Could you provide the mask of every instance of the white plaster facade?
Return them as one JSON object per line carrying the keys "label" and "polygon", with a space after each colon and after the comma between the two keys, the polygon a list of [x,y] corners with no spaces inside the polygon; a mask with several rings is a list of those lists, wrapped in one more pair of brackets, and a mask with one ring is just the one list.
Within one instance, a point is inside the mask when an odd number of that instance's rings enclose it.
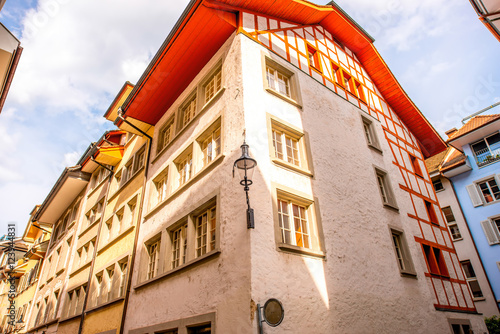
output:
{"label": "white plaster facade", "polygon": [[[403,140],[384,132],[382,123],[305,73],[243,34],[233,34],[167,111],[155,127],[152,156],[147,177],[144,207],[136,252],[131,291],[125,323],[124,333],[159,333],[177,327],[179,333],[187,333],[189,326],[210,322],[214,333],[258,333],[255,307],[270,298],[279,298],[285,309],[284,323],[274,328],[264,326],[265,333],[450,333],[449,319],[468,320],[476,333],[486,333],[481,315],[439,311],[432,305],[447,297],[445,284],[435,295],[430,277],[424,275],[427,269],[420,245],[413,239],[425,233],[408,213],[426,211],[398,184],[405,184],[405,177],[393,161],[409,157],[395,157],[386,138],[392,136],[397,143]],[[221,120],[222,153],[212,164],[198,171],[186,185],[178,188],[170,180],[167,198],[159,205],[149,205],[157,176],[167,171],[170,178],[175,175],[176,160],[219,116]],[[214,197],[216,202],[217,220],[215,249],[175,269],[171,269],[172,229]],[[277,243],[276,190],[290,192],[314,205],[315,215],[309,217],[317,229],[319,248],[312,252],[282,247]],[[155,156],[158,132],[205,77],[222,60],[222,89],[159,155]],[[273,162],[270,150],[269,115],[303,132],[309,157],[309,173],[288,168]],[[244,130],[251,155],[258,163],[250,190],[250,203],[255,212],[255,229],[246,229],[245,195],[237,177],[232,178],[232,164],[240,156]],[[293,72],[298,96],[295,104],[266,91],[263,67],[266,56]],[[416,275],[402,275],[399,270],[390,229],[402,231]],[[392,186],[399,210],[383,206],[374,166],[384,171]],[[160,239],[158,268],[154,278],[148,278],[148,243]],[[362,115],[371,121],[382,152],[370,148],[365,138]],[[449,257],[446,265],[457,268],[457,260]],[[402,124],[394,132],[403,131],[416,142]],[[470,298],[456,302],[471,305]],[[448,237],[440,243],[452,245]],[[398,118],[392,111],[388,111],[393,119]],[[440,225],[444,225],[443,217],[439,215]],[[422,153],[411,151],[421,159]],[[423,186],[435,198],[434,192]]]}

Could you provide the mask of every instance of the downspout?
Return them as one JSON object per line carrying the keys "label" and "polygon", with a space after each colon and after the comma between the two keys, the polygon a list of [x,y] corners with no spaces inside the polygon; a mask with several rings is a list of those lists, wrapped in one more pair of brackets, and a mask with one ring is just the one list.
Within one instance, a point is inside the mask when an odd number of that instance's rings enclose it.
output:
{"label": "downspout", "polygon": [[447,178],[452,186],[452,188],[454,195],[459,207],[461,214],[464,219],[467,230],[472,240],[472,242],[475,251],[481,264],[481,268],[483,273],[484,274],[490,290],[492,294],[495,299],[495,305],[496,305],[499,312],[500,312],[500,307],[494,292],[491,286],[490,281],[485,271],[482,259],[477,249],[476,244],[472,236],[467,219],[463,211],[461,206],[457,195],[456,192],[454,183],[449,179]]}
{"label": "downspout", "polygon": [[98,247],[101,230],[102,225],[104,220],[104,214],[108,203],[107,202],[111,181],[113,176],[113,172],[111,172],[108,178],[106,194],[103,205],[99,224],[97,233],[96,238],[92,260],[90,266],[87,288],[85,292],[85,297],[82,309],[82,312],[79,327],[78,334],[82,334],[85,316],[85,310],[87,305],[92,279],[95,261],[97,254]]}
{"label": "downspout", "polygon": [[137,248],[142,217],[143,207],[145,195],[149,166],[149,162],[151,155],[152,141],[152,137],[147,134],[129,122],[122,116],[120,107],[117,120],[119,119],[123,121],[141,133],[147,138],[149,143],[146,158],[145,160],[144,177],[143,185],[138,213],[138,217],[136,225],[136,230],[132,252],[129,266],[125,296],[124,300],[124,304],[120,326],[119,334],[123,334],[125,321],[128,308],[128,303],[131,290],[131,285]]}

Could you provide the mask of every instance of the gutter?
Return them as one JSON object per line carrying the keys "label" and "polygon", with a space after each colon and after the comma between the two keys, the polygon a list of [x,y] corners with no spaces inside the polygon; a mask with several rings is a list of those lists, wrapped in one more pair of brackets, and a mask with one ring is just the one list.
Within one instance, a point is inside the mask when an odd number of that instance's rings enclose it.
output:
{"label": "gutter", "polygon": [[349,20],[368,38],[369,38],[372,43],[376,42],[375,41],[375,39],[365,30],[349,15],[336,3],[333,0],[326,4],[333,7],[337,10]]}

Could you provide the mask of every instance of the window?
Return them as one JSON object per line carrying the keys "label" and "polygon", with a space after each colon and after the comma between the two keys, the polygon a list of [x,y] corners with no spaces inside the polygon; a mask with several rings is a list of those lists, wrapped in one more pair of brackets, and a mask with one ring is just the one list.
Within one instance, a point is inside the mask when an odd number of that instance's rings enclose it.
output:
{"label": "window", "polygon": [[410,257],[410,253],[405,239],[402,231],[391,229],[391,235],[395,253],[399,269],[401,274],[405,275],[416,276],[416,273],[412,262]]}
{"label": "window", "polygon": [[66,306],[66,313],[65,313],[67,317],[70,317],[81,313],[83,308],[83,301],[85,297],[86,289],[87,285],[85,284],[81,286],[69,291],[68,294],[68,298],[66,301],[67,305]]}
{"label": "window", "polygon": [[126,163],[124,167],[121,170],[117,172],[115,178],[117,182],[118,188],[122,187],[125,184],[139,171],[144,167],[145,163],[145,146],[144,146],[134,153],[134,154]]}
{"label": "window", "polygon": [[188,329],[187,333],[190,334],[208,334],[212,333],[211,330],[211,324],[205,324],[207,325],[203,325],[194,327],[188,327]]}
{"label": "window", "polygon": [[434,189],[437,192],[445,189],[444,188],[444,187],[440,178],[437,178],[432,181]]}
{"label": "window", "polygon": [[118,296],[122,298],[125,294],[125,290],[127,282],[126,283],[127,277],[128,263],[128,259],[126,258],[118,263],[119,271],[120,269],[119,276],[120,274],[119,283]]}
{"label": "window", "polygon": [[444,213],[448,226],[449,229],[452,236],[453,240],[458,240],[462,239],[462,237],[458,227],[453,213],[450,206],[442,208],[442,212]]}
{"label": "window", "polygon": [[[93,173],[90,184],[91,189],[93,189],[96,187],[108,176],[109,172],[106,168],[100,167]],[[105,166],[108,167],[110,166]]]}
{"label": "window", "polygon": [[354,89],[358,98],[363,102],[366,103],[366,98],[364,90],[362,85],[358,80],[354,79],[353,78],[354,88]]}
{"label": "window", "polygon": [[432,224],[439,225],[439,223],[433,204],[426,200],[424,200],[425,205],[429,220]]}
{"label": "window", "polygon": [[453,334],[469,334],[474,333],[470,324],[470,321],[465,319],[448,319]]}
{"label": "window", "polygon": [[191,179],[193,172],[192,149],[192,145],[182,153],[174,162],[177,166],[178,178],[177,180],[178,186],[181,186]]}
{"label": "window", "polygon": [[134,225],[135,209],[136,211],[137,203],[137,196],[134,197],[134,198],[127,203],[129,215],[128,213],[128,225],[130,226]]}
{"label": "window", "polygon": [[498,200],[500,200],[500,190],[495,179],[493,178],[482,182],[478,183],[478,186],[484,199],[485,203],[489,203]]}
{"label": "window", "polygon": [[153,206],[164,201],[167,197],[168,191],[168,167],[166,170],[161,173],[156,177],[153,180],[154,187],[153,190],[153,198],[152,202]]}
{"label": "window", "polygon": [[206,166],[218,156],[221,154],[221,130],[219,126],[208,135],[205,139],[201,141],[201,149],[203,153],[203,161],[202,166]]}
{"label": "window", "polygon": [[309,44],[307,44],[307,53],[309,64],[309,66],[321,72],[321,68],[319,54],[316,48]]}
{"label": "window", "polygon": [[485,138],[471,145],[472,150],[476,158],[477,165],[481,166],[500,160],[500,134],[498,132]]}
{"label": "window", "polygon": [[481,289],[478,282],[472,265],[470,261],[468,260],[464,260],[466,261],[461,261],[461,264],[466,277],[466,279],[473,294],[474,298],[482,298],[483,296]]}
{"label": "window", "polygon": [[332,70],[332,78],[334,81],[336,83],[342,86],[343,86],[343,84],[342,71],[338,65],[333,62],[331,62]]}
{"label": "window", "polygon": [[449,277],[449,274],[447,269],[442,251],[440,249],[426,245],[422,245],[429,270],[431,274],[440,275],[440,276]]}
{"label": "window", "polygon": [[290,125],[286,125],[282,122],[269,115],[268,116],[268,130],[270,134],[270,151],[273,162],[283,166],[300,172],[304,172],[310,174],[306,151],[305,136],[300,130]]}
{"label": "window", "polygon": [[374,149],[382,154],[382,150],[380,148],[379,142],[376,135],[375,128],[373,121],[362,115],[363,129],[365,136],[365,138],[369,147]]}
{"label": "window", "polygon": [[414,156],[410,154],[409,155],[413,169],[416,175],[423,178],[423,174],[421,169],[420,166],[418,159]]}
{"label": "window", "polygon": [[187,231],[188,225],[184,224],[171,232],[172,246],[172,251],[171,270],[185,263],[186,262],[187,244]]}
{"label": "window", "polygon": [[171,119],[167,121],[165,125],[160,129],[158,136],[158,141],[157,152],[159,152],[163,150],[170,142],[173,138],[174,134],[174,125],[173,116]]}
{"label": "window", "polygon": [[206,103],[210,101],[222,87],[221,82],[222,84],[222,74],[221,67],[220,67],[215,70],[215,71],[207,81],[205,85],[203,85],[204,95],[205,99],[204,102]]}
{"label": "window", "polygon": [[182,106],[180,108],[180,120],[181,122],[180,127],[181,129],[185,127],[194,117],[196,114],[197,109],[196,102],[197,97],[196,93],[195,93],[188,98],[186,102],[184,102]]}
{"label": "window", "polygon": [[91,300],[90,301],[90,307],[97,306],[100,302],[104,286],[103,271],[101,271],[95,275],[94,284],[94,289]]}
{"label": "window", "polygon": [[278,247],[283,250],[302,253],[310,255],[323,256],[323,252],[319,237],[318,219],[315,212],[313,199],[308,195],[295,192],[291,189],[286,189],[286,187],[280,186],[276,189],[275,208],[275,218],[276,230],[275,237]]}
{"label": "window", "polygon": [[148,260],[147,279],[150,279],[156,276],[158,272],[159,255],[160,247],[160,240],[156,240],[147,246]]}
{"label": "window", "polygon": [[125,208],[123,207],[122,207],[115,213],[115,217],[117,226],[117,233],[120,233],[123,229],[123,220]]}
{"label": "window", "polygon": [[114,265],[109,267],[106,270],[107,277],[106,278],[107,282],[106,283],[106,294],[104,295],[105,299],[105,302],[111,301],[113,298],[113,288],[114,270]]}
{"label": "window", "polygon": [[216,233],[216,206],[213,206],[205,211],[199,215],[195,217],[196,245],[196,257],[199,257],[215,249]]}
{"label": "window", "polygon": [[291,97],[290,86],[290,81],[289,76],[272,67],[268,65],[266,67],[266,76],[268,87],[273,90],[277,92],[290,98]]}
{"label": "window", "polygon": [[105,223],[105,232],[106,236],[105,240],[108,241],[112,238],[113,230],[113,217],[110,217]]}
{"label": "window", "polygon": [[391,207],[395,209],[398,209],[395,199],[388,177],[387,173],[381,169],[375,168],[376,174],[377,183],[384,206]]}
{"label": "window", "polygon": [[500,217],[496,217],[488,220],[482,221],[481,220],[481,225],[488,241],[489,245],[494,245],[500,243]]}

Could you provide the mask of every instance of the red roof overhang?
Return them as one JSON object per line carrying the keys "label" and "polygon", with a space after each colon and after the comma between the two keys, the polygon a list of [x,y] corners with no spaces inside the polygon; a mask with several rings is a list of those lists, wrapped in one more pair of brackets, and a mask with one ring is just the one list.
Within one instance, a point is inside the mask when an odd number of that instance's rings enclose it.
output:
{"label": "red roof overhang", "polygon": [[241,10],[249,11],[305,25],[320,24],[355,53],[385,99],[417,138],[425,156],[429,157],[446,149],[446,144],[407,95],[373,45],[373,39],[339,7],[332,2],[332,6],[319,6],[303,0],[221,0],[217,1],[199,0],[192,0],[168,37],[124,104],[125,116],[134,118],[152,125],[156,123],[215,53],[236,29],[237,13]]}

